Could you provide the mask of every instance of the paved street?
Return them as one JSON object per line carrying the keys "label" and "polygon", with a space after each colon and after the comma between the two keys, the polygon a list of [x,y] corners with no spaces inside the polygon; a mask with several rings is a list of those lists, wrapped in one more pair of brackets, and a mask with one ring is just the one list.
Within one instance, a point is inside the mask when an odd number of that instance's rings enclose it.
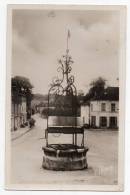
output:
{"label": "paved street", "polygon": [[[45,144],[44,131],[46,127],[46,120],[39,117],[39,115],[35,115],[36,125],[33,129],[17,139],[12,141],[12,179],[11,181],[15,184],[19,184],[24,183],[28,184],[32,183],[37,184],[64,184],[62,183],[69,184],[117,184],[117,170],[118,136],[118,131],[110,131],[86,130],[85,135],[85,145],[89,146],[89,151],[87,156],[88,158],[88,164],[89,168],[87,170],[77,171],[51,171],[42,169],[42,159],[43,153],[42,148]],[[69,135],[63,135],[56,137],[50,135],[50,141],[54,143],[54,141],[62,143],[64,137],[64,141],[70,144],[72,139]]]}

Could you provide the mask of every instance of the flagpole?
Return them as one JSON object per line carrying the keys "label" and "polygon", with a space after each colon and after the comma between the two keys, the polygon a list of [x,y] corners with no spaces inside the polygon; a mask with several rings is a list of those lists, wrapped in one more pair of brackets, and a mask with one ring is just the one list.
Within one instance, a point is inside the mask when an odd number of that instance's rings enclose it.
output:
{"label": "flagpole", "polygon": [[68,42],[70,37],[70,31],[68,29],[67,39],[67,47],[66,51],[68,55],[69,51],[69,47],[68,46],[69,46]]}
{"label": "flagpole", "polygon": [[68,53],[68,33],[67,36],[67,46],[66,53]]}
{"label": "flagpole", "polygon": [[68,54],[68,34],[67,37],[67,47],[66,51]]}
{"label": "flagpole", "polygon": [[68,56],[69,50],[68,45],[69,47],[68,42],[70,37],[70,33],[68,29],[67,38],[67,43],[66,56],[66,68],[65,66],[66,72],[65,70],[66,74],[66,81],[68,84]]}

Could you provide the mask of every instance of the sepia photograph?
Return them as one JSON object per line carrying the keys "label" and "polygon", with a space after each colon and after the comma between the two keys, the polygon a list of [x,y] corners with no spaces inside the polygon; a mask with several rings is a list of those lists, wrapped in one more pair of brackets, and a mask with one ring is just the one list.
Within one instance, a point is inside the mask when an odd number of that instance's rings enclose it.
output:
{"label": "sepia photograph", "polygon": [[6,189],[27,190],[81,190],[104,191],[123,191],[124,177],[123,169],[124,169],[124,129],[125,65],[125,22],[126,6],[101,6],[41,5],[8,5],[7,14],[7,77],[6,84],[7,88],[6,99]]}

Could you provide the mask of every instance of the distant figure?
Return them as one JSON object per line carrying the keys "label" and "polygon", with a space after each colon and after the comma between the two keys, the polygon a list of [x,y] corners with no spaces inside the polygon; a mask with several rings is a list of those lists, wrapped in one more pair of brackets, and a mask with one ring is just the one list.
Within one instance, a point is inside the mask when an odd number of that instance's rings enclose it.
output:
{"label": "distant figure", "polygon": [[32,115],[36,114],[35,113],[35,110],[33,108],[32,110]]}
{"label": "distant figure", "polygon": [[31,110],[28,110],[27,113],[27,120],[30,120],[31,118]]}
{"label": "distant figure", "polygon": [[31,118],[29,121],[29,127],[31,128],[35,126],[35,121],[36,123],[35,119]]}

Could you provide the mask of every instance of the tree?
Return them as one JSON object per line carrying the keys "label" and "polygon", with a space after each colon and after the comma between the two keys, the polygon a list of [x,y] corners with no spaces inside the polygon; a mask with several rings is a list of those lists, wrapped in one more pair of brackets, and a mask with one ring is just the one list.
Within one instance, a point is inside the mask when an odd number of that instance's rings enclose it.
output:
{"label": "tree", "polygon": [[31,110],[31,101],[33,96],[32,94],[32,90],[33,86],[30,82],[28,78],[20,76],[16,76],[12,78],[11,83],[12,99],[12,100],[15,104],[19,104],[21,102],[21,98],[24,97],[26,98],[27,108],[27,113],[30,108]]}
{"label": "tree", "polygon": [[82,103],[84,99],[84,94],[83,90],[78,90],[77,94],[78,92],[77,98],[79,103]]}
{"label": "tree", "polygon": [[78,96],[84,96],[84,94],[83,90],[78,90]]}
{"label": "tree", "polygon": [[28,78],[20,76],[16,76],[14,77],[13,77],[11,82],[12,86],[12,92],[15,92],[16,91],[20,94],[24,96],[28,95],[28,93],[32,93],[32,90],[33,86],[30,82]]}
{"label": "tree", "polygon": [[98,98],[99,98],[103,95],[106,84],[106,80],[104,78],[100,77],[94,80],[90,83],[90,88],[88,93],[86,94],[85,99],[85,100],[89,99],[88,100],[95,97]]}

